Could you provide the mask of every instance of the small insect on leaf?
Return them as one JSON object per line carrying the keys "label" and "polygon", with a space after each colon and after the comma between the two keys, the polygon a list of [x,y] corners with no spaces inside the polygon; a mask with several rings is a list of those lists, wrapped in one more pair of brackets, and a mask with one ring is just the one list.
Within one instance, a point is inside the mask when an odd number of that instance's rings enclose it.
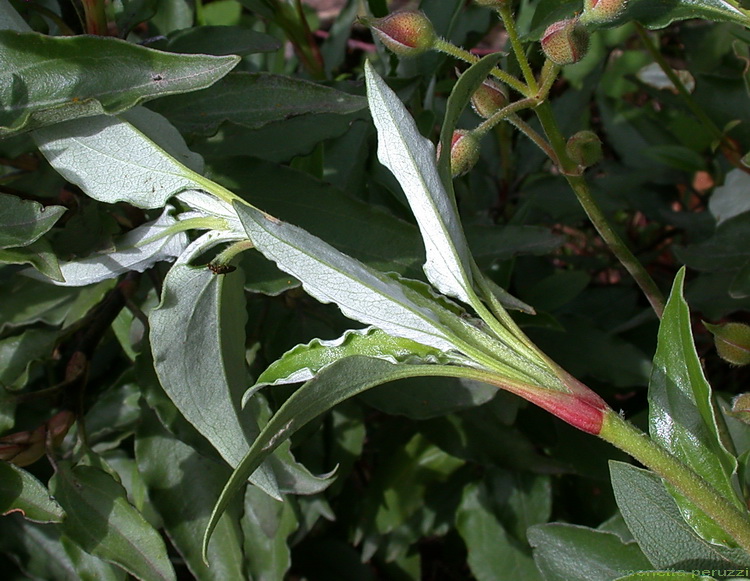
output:
{"label": "small insect on leaf", "polygon": [[222,264],[208,263],[207,266],[212,273],[216,275],[222,275],[227,274],[236,270],[236,267],[226,264]]}

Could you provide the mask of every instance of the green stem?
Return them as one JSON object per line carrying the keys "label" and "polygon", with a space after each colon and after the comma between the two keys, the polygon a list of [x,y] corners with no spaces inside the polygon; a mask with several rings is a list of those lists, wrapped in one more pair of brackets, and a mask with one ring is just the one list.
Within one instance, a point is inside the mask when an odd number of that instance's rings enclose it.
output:
{"label": "green stem", "polygon": [[515,21],[509,3],[505,3],[498,7],[497,11],[502,21],[508,36],[513,51],[520,66],[522,73],[527,84],[532,93],[539,93],[539,88],[536,79],[527,58],[518,34]]}
{"label": "green stem", "polygon": [[[442,52],[460,60],[473,64],[479,61],[479,57],[438,37],[432,49]],[[491,70],[491,75],[526,97],[533,93],[525,84],[508,73],[496,67]]]}
{"label": "green stem", "polygon": [[615,256],[630,274],[644,293],[656,314],[660,319],[663,313],[665,302],[664,296],[644,267],[613,228],[599,206],[593,198],[588,184],[577,166],[567,155],[565,148],[566,143],[564,138],[560,132],[552,113],[551,107],[545,101],[535,110],[542,125],[558,158],[560,167],[576,197],[599,234]]}
{"label": "green stem", "polygon": [[559,166],[559,162],[557,154],[548,142],[530,126],[516,115],[509,115],[508,121],[523,133],[543,151],[555,164]]}
{"label": "green stem", "polygon": [[82,0],[85,17],[85,22],[86,32],[93,35],[108,36],[108,28],[104,4],[104,0]]}
{"label": "green stem", "polygon": [[627,453],[670,483],[682,494],[710,517],[737,542],[737,544],[750,554],[750,520],[747,515],[718,492],[706,481],[642,432],[626,421],[611,409],[605,413],[599,437]]}

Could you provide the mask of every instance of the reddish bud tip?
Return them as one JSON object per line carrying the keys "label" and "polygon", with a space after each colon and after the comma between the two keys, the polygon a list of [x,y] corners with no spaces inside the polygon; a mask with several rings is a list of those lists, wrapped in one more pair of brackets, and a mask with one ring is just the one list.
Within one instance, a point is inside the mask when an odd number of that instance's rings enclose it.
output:
{"label": "reddish bud tip", "polygon": [[486,119],[490,117],[496,112],[508,104],[508,98],[506,93],[502,86],[488,78],[471,97],[471,103],[474,110],[478,115]]}
{"label": "reddish bud tip", "polygon": [[703,322],[705,326],[713,335],[717,352],[721,358],[733,365],[742,366],[750,364],[750,326],[744,324],[731,322],[714,325]]}
{"label": "reddish bud tip", "polygon": [[583,13],[580,18],[580,22],[586,25],[593,24],[597,25],[602,24],[607,24],[614,21],[622,15],[627,5],[627,0],[585,0]]}
{"label": "reddish bud tip", "polygon": [[403,11],[394,13],[380,19],[372,21],[369,25],[383,44],[396,55],[404,57],[416,56],[425,52],[433,47],[436,41],[437,37],[431,22],[421,11]]}
{"label": "reddish bud tip", "polygon": [[562,66],[572,64],[581,60],[588,50],[589,34],[579,22],[578,17],[553,23],[545,31],[541,39],[542,50],[549,59],[556,64]]}
{"label": "reddish bud tip", "polygon": [[[471,132],[464,130],[456,130],[452,136],[450,158],[451,173],[454,178],[469,172],[477,162],[480,154],[480,143],[478,138]],[[437,149],[437,156],[440,156],[441,149],[440,144]]]}
{"label": "reddish bud tip", "polygon": [[603,156],[601,139],[592,131],[588,130],[584,130],[573,135],[568,141],[566,145],[566,152],[571,159],[580,166],[585,167],[589,167],[601,161]]}

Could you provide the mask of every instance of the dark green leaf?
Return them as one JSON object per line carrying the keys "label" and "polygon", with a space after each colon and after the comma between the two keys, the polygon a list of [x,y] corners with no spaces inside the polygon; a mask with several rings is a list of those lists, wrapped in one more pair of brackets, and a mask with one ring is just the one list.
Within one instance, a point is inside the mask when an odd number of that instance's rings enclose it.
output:
{"label": "dark green leaf", "polygon": [[0,384],[8,389],[18,389],[24,386],[28,378],[28,367],[33,361],[50,355],[57,338],[57,333],[38,329],[31,329],[18,335],[11,336],[0,340]]}
{"label": "dark green leaf", "polygon": [[284,578],[291,565],[291,553],[287,538],[300,526],[293,505],[288,499],[282,502],[272,499],[258,488],[250,486],[245,490],[244,506],[245,510],[241,522],[248,570],[253,581],[274,581]]}
{"label": "dark green leaf", "polygon": [[222,55],[244,55],[262,52],[270,52],[276,50],[280,47],[280,43],[275,37],[242,27],[230,26],[200,26],[170,33],[164,49],[175,53]]}
{"label": "dark green leaf", "polygon": [[42,238],[31,244],[20,248],[0,249],[0,264],[27,264],[32,266],[45,276],[56,281],[63,281],[64,279],[60,269],[58,258],[54,253],[49,243],[46,239]]}
{"label": "dark green leaf", "polygon": [[175,580],[175,574],[167,555],[165,546],[160,536],[127,501],[125,491],[110,475],[96,468],[85,466],[72,467],[66,462],[60,462],[58,471],[51,481],[51,490],[66,513],[66,518],[62,526],[65,533],[88,552],[105,560],[116,564],[143,581],[157,580]]}
{"label": "dark green leaf", "polygon": [[518,541],[510,537],[490,508],[492,500],[483,484],[469,484],[465,489],[456,517],[456,526],[466,544],[469,555],[468,562],[474,576],[479,581],[495,581],[501,579],[521,579],[531,581],[541,581],[542,577],[536,568],[531,556]]}
{"label": "dark green leaf", "polygon": [[238,62],[237,56],[215,57],[200,55],[179,55],[164,53],[112,38],[92,36],[52,37],[31,33],[0,31],[0,100],[5,104],[0,116],[0,137],[71,119],[103,114],[116,114],[147,100],[162,96],[208,87],[229,72]]}
{"label": "dark green leaf", "polygon": [[67,209],[61,206],[43,206],[35,201],[23,200],[15,196],[0,194],[0,248],[8,248],[29,245],[35,241],[52,227]]}
{"label": "dark green leaf", "polygon": [[4,516],[11,512],[19,512],[27,519],[40,523],[61,522],[64,516],[64,512],[57,502],[51,497],[47,488],[32,475],[25,470],[7,462],[0,462],[0,511]]}
{"label": "dark green leaf", "polygon": [[237,73],[228,76],[210,88],[188,97],[175,96],[159,100],[151,105],[152,109],[162,114],[175,124],[183,133],[199,135],[213,135],[222,123],[229,122],[248,128],[256,129],[270,123],[302,115],[328,113],[346,114],[358,111],[366,107],[365,99],[307,81],[265,73]]}

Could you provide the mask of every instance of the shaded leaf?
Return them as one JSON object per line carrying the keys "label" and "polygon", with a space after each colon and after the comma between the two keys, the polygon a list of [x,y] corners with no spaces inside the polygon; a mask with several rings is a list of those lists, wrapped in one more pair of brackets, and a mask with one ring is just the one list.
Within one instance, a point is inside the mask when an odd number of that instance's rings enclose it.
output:
{"label": "shaded leaf", "polygon": [[243,55],[277,50],[281,45],[278,39],[270,35],[246,28],[237,26],[200,26],[200,27],[184,29],[170,33],[163,49],[172,52],[187,54],[233,55]]}
{"label": "shaded leaf", "polygon": [[60,462],[58,469],[50,484],[51,490],[67,514],[62,526],[66,534],[88,552],[105,560],[117,564],[141,580],[175,580],[175,574],[167,555],[165,546],[160,536],[127,501],[125,490],[108,474],[96,468],[88,466],[71,467],[67,462]]}
{"label": "shaded leaf", "polygon": [[234,73],[208,89],[184,98],[179,96],[162,99],[149,105],[153,110],[162,114],[175,124],[184,134],[205,135],[214,135],[221,124],[229,122],[248,128],[256,129],[270,123],[308,114],[336,113],[342,115],[358,111],[367,106],[364,98],[352,95],[308,81],[266,73]]}
{"label": "shaded leaf", "polygon": [[7,462],[0,462],[0,511],[4,516],[11,512],[20,512],[26,519],[41,523],[61,522],[64,516],[64,512],[57,502],[51,497],[47,488],[32,475],[25,470]]}
{"label": "shaded leaf", "polygon": [[147,415],[139,429],[136,440],[136,453],[139,469],[149,490],[149,497],[164,520],[164,527],[170,539],[185,560],[192,574],[199,580],[241,580],[247,578],[243,569],[242,533],[237,523],[238,513],[224,514],[217,527],[216,534],[217,542],[212,544],[208,557],[209,567],[204,563],[201,554],[201,535],[205,529],[212,506],[231,470],[200,455],[193,449],[166,432],[158,423],[153,415]]}
{"label": "shaded leaf", "polygon": [[67,209],[61,206],[43,206],[37,202],[22,199],[12,195],[0,194],[0,248],[8,248],[28,245],[34,242],[52,227]]}
{"label": "shaded leaf", "polygon": [[215,57],[204,55],[180,55],[165,53],[110,37],[93,36],[53,37],[32,33],[0,32],[0,99],[4,104],[0,117],[0,137],[73,119],[104,114],[113,115],[153,98],[207,87],[228,73],[239,62],[236,56]]}

